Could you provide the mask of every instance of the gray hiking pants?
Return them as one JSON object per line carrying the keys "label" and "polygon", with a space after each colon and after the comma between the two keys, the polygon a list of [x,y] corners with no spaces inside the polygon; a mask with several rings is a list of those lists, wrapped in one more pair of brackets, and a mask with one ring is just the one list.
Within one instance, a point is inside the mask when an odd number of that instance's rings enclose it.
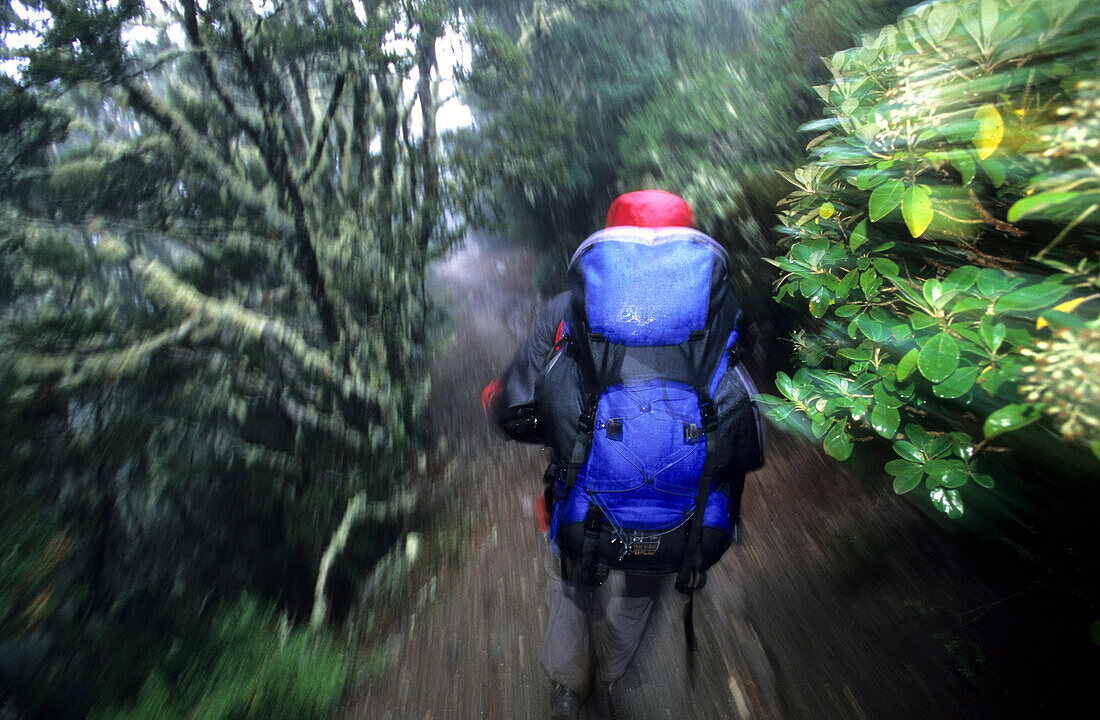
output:
{"label": "gray hiking pants", "polygon": [[[624,673],[637,649],[653,608],[667,583],[668,577],[629,575],[615,571],[610,572],[607,580],[596,589],[561,580],[560,559],[547,547],[545,566],[548,574],[546,598],[549,614],[543,650],[543,665],[551,680],[585,696],[589,693],[594,659],[596,682],[612,683]],[[593,633],[597,642],[592,644]]]}

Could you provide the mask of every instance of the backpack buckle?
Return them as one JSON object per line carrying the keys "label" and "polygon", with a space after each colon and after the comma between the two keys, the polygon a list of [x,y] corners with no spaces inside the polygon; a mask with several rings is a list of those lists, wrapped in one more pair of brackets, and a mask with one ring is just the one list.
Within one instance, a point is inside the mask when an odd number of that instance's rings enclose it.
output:
{"label": "backpack buckle", "polygon": [[703,399],[700,400],[700,409],[702,428],[704,432],[713,428],[715,419],[713,404],[710,398]]}

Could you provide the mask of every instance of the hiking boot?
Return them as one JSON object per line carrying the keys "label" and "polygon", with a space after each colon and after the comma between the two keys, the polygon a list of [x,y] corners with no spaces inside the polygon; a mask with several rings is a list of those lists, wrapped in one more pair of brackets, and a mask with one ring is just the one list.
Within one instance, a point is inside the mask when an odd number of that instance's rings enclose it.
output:
{"label": "hiking boot", "polygon": [[580,695],[564,685],[557,685],[553,694],[551,704],[551,720],[578,720],[583,702]]}
{"label": "hiking boot", "polygon": [[595,720],[615,720],[618,716],[616,713],[611,691],[611,687],[609,683],[597,683],[594,687],[587,701],[587,705],[589,717]]}

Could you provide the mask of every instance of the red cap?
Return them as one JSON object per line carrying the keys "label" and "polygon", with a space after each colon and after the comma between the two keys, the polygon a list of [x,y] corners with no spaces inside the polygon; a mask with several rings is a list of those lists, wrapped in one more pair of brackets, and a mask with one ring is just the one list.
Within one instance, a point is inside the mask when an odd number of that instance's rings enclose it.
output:
{"label": "red cap", "polygon": [[659,227],[694,227],[695,221],[694,212],[686,201],[678,196],[661,190],[644,190],[622,194],[610,206],[607,218],[607,227],[620,226]]}

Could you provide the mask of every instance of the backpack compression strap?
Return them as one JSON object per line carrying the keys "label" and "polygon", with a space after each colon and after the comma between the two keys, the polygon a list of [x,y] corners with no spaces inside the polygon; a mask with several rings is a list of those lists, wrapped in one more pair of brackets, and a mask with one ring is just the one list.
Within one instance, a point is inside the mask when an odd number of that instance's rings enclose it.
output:
{"label": "backpack compression strap", "polygon": [[694,683],[694,659],[695,641],[693,617],[694,592],[704,586],[706,581],[705,572],[700,569],[702,565],[701,549],[701,536],[707,500],[709,496],[714,468],[716,424],[712,402],[708,393],[702,387],[695,389],[700,402],[701,416],[706,446],[706,456],[697,494],[695,508],[692,516],[683,563],[675,584],[677,590],[686,595],[684,611],[684,626],[688,676],[690,682]]}

